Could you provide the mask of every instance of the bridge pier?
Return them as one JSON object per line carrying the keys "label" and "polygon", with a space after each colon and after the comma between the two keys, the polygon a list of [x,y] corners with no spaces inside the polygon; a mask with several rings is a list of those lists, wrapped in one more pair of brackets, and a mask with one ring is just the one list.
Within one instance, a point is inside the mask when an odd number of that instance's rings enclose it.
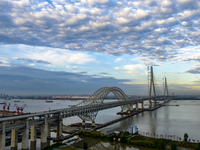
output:
{"label": "bridge pier", "polygon": [[22,150],[28,150],[29,148],[29,142],[28,144],[29,138],[29,122],[27,118],[26,120],[26,125],[24,129],[22,129]]}
{"label": "bridge pier", "polygon": [[59,139],[59,138],[62,134],[62,120],[58,120],[57,123],[57,137],[55,138]]}
{"label": "bridge pier", "polygon": [[96,126],[95,125],[95,122],[93,120],[92,122],[92,127]]}
{"label": "bridge pier", "polygon": [[5,140],[6,136],[5,127],[6,123],[4,122],[0,124],[2,124],[2,130],[0,134],[0,149],[3,150],[5,149]]}
{"label": "bridge pier", "polygon": [[158,106],[157,105],[157,101],[155,99],[154,103],[154,107]]}
{"label": "bridge pier", "polygon": [[82,126],[85,126],[85,120],[82,121]]}
{"label": "bridge pier", "polygon": [[149,108],[153,107],[152,106],[152,103],[150,99],[149,101]]}
{"label": "bridge pier", "polygon": [[133,109],[133,104],[130,104],[130,109],[128,110],[132,111]]}
{"label": "bridge pier", "polygon": [[11,134],[11,150],[17,150],[18,149],[17,145],[18,147],[18,133],[17,129],[12,129]]}
{"label": "bridge pier", "polygon": [[[48,121],[47,123],[47,138],[50,137],[51,137],[51,125]],[[50,141],[51,140],[47,139],[47,146],[50,146]]]}
{"label": "bridge pier", "polygon": [[36,131],[36,127],[37,126],[33,125],[31,127],[31,134],[30,145],[30,149],[32,150],[36,150],[36,137],[37,135]]}
{"label": "bridge pier", "polygon": [[43,123],[41,126],[41,149],[45,148],[46,146],[47,148],[47,118],[45,117],[44,125]]}
{"label": "bridge pier", "polygon": [[[127,111],[129,115],[131,112],[132,110],[133,112],[133,104],[130,104],[129,110]],[[122,112],[123,114],[123,111]]]}
{"label": "bridge pier", "polygon": [[136,111],[140,110],[138,108],[138,103],[136,103]]}
{"label": "bridge pier", "polygon": [[144,102],[141,103],[141,108],[144,109]]}

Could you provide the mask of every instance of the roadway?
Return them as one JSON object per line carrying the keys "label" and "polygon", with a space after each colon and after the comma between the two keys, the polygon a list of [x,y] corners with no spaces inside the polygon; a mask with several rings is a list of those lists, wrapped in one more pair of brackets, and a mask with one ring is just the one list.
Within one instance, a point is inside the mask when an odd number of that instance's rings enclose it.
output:
{"label": "roadway", "polygon": [[[150,97],[144,97],[146,98],[131,99],[133,100],[125,101],[119,101],[103,103],[99,104],[95,104],[84,106],[74,107],[62,109],[53,110],[49,111],[40,112],[29,114],[24,115],[12,116],[1,118],[0,119],[0,132],[2,128],[2,123],[6,122],[10,124],[6,124],[5,129],[6,127],[6,131],[18,128],[24,128],[26,125],[26,121],[24,120],[29,120],[29,126],[43,124],[46,118],[47,123],[48,122],[56,121],[56,120],[79,115],[83,115],[88,113],[97,112],[101,110],[107,109],[124,105],[140,103],[146,100],[153,99],[154,99],[154,97],[148,98]],[[162,97],[164,96],[159,96]]]}

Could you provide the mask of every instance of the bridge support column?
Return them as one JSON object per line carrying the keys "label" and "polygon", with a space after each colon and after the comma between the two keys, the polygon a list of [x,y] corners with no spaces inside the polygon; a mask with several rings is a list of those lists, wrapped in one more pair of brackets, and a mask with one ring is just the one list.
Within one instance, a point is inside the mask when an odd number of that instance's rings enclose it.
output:
{"label": "bridge support column", "polygon": [[92,127],[96,126],[95,125],[95,122],[93,120],[92,122]]}
{"label": "bridge support column", "polygon": [[157,105],[157,101],[155,99],[154,101],[154,107],[158,106]]}
{"label": "bridge support column", "polygon": [[12,129],[11,136],[11,150],[17,150],[18,142],[18,131],[16,129]]}
{"label": "bridge support column", "polygon": [[45,116],[45,120],[44,124],[41,125],[41,149],[45,148],[46,146],[47,148],[47,119]]}
{"label": "bridge support column", "polygon": [[130,104],[129,110],[127,111],[128,113],[129,115],[133,109],[133,104]]}
{"label": "bridge support column", "polygon": [[[51,125],[48,121],[47,124],[47,138],[49,137],[50,139],[51,135]],[[47,141],[47,146],[50,146],[50,140],[48,138]]]}
{"label": "bridge support column", "polygon": [[1,123],[2,127],[2,130],[0,134],[0,149],[3,150],[5,149],[5,142],[6,138],[5,140],[6,136],[5,127],[5,122]]}
{"label": "bridge support column", "polygon": [[130,104],[130,111],[134,110],[133,109],[133,104]]}
{"label": "bridge support column", "polygon": [[60,121],[57,121],[57,140],[62,134],[62,120],[58,120]]}
{"label": "bridge support column", "polygon": [[150,99],[149,101],[149,108],[153,107],[152,106],[152,103]]}
{"label": "bridge support column", "polygon": [[23,130],[22,128],[22,150],[28,150],[29,148],[29,142],[28,144],[29,138],[29,122],[27,118],[26,120],[26,126]]}
{"label": "bridge support column", "polygon": [[136,103],[136,111],[138,111],[138,103]]}
{"label": "bridge support column", "polygon": [[85,126],[85,120],[82,121],[82,126]]}
{"label": "bridge support column", "polygon": [[142,109],[144,109],[144,102],[142,102],[141,105]]}
{"label": "bridge support column", "polygon": [[31,128],[31,133],[30,146],[31,150],[36,150],[36,135],[37,137],[36,129],[35,125],[32,125]]}

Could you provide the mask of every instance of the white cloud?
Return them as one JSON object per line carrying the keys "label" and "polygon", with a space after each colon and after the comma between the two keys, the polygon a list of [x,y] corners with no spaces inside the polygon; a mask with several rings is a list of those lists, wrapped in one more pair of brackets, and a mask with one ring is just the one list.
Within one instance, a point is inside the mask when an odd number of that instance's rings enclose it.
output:
{"label": "white cloud", "polygon": [[200,13],[200,10],[185,10],[184,12],[180,13],[177,14],[177,18],[181,20],[191,19],[191,18]]}
{"label": "white cloud", "polygon": [[4,57],[0,57],[0,66],[9,66],[9,65],[10,61],[9,63],[10,59]]}
{"label": "white cloud", "polygon": [[[28,60],[33,60],[38,62],[42,61],[43,62],[48,62],[48,64],[46,65],[52,64],[50,65],[56,67],[60,66],[64,67],[69,68],[68,65],[69,67],[74,69],[78,67],[75,65],[80,65],[90,63],[95,63],[96,61],[94,57],[86,53],[82,52],[75,52],[66,50],[49,48],[45,47],[33,47],[22,45],[20,45],[15,47],[18,49],[16,53],[11,54],[13,55],[12,57],[17,60],[17,59]],[[70,66],[73,65],[73,67]]]}
{"label": "white cloud", "polygon": [[105,4],[110,0],[81,0],[81,3],[87,5],[92,6],[96,4],[97,3],[101,4]]}
{"label": "white cloud", "polygon": [[140,76],[145,74],[145,70],[146,66],[142,64],[131,64],[129,65],[125,65],[122,67],[117,67],[113,68],[116,70],[120,70],[125,71],[125,72],[134,76]]}
{"label": "white cloud", "polygon": [[123,58],[118,58],[114,61],[117,62],[119,62],[123,60]]}
{"label": "white cloud", "polygon": [[148,12],[149,11],[145,10],[138,9],[135,13],[134,17],[136,20],[140,20],[146,18],[148,16]]}
{"label": "white cloud", "polygon": [[126,24],[130,22],[130,20],[122,17],[118,18],[116,18],[116,22],[120,24]]}
{"label": "white cloud", "polygon": [[[0,42],[3,44],[21,44],[37,46],[51,47],[65,49],[73,51],[92,51],[114,55],[120,55],[124,54],[145,56],[149,58],[157,60],[169,53],[168,50],[178,51],[179,48],[183,48],[187,46],[195,46],[200,45],[199,23],[200,15],[199,3],[193,0],[177,0],[173,1],[167,0],[160,1],[148,0],[122,1],[118,2],[109,0],[83,0],[79,1],[73,0],[72,1],[62,0],[58,1],[54,0],[50,2],[46,1],[42,2],[38,0],[32,1],[15,0],[10,2],[2,0],[4,1],[0,1],[0,7],[2,11],[0,18]],[[169,60],[177,56],[177,52],[170,55],[167,55],[165,60]]]}
{"label": "white cloud", "polygon": [[74,13],[78,10],[73,6],[74,5],[69,4],[65,5],[65,7],[67,10],[68,11],[72,13]]}
{"label": "white cloud", "polygon": [[173,5],[172,1],[168,0],[165,0],[161,1],[161,6],[167,7],[171,7]]}
{"label": "white cloud", "polygon": [[90,26],[95,29],[97,30],[100,29],[104,29],[107,25],[111,24],[108,22],[90,22]]}

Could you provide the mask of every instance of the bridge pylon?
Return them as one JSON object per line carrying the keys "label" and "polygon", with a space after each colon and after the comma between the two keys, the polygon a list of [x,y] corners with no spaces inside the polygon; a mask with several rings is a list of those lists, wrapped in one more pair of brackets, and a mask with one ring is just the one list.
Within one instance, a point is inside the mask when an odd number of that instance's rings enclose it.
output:
{"label": "bridge pylon", "polygon": [[169,96],[167,82],[167,78],[165,76],[164,81],[164,92],[165,100],[163,101],[167,102],[169,97],[167,96]]}
{"label": "bridge pylon", "polygon": [[[148,73],[148,94],[149,98],[152,97],[152,93],[153,91],[154,101],[154,107],[156,107],[156,102],[157,104],[156,99],[156,92],[154,82],[153,69],[152,65],[150,68],[149,66],[147,67]],[[152,102],[150,98],[149,101],[149,107],[152,107]]]}

